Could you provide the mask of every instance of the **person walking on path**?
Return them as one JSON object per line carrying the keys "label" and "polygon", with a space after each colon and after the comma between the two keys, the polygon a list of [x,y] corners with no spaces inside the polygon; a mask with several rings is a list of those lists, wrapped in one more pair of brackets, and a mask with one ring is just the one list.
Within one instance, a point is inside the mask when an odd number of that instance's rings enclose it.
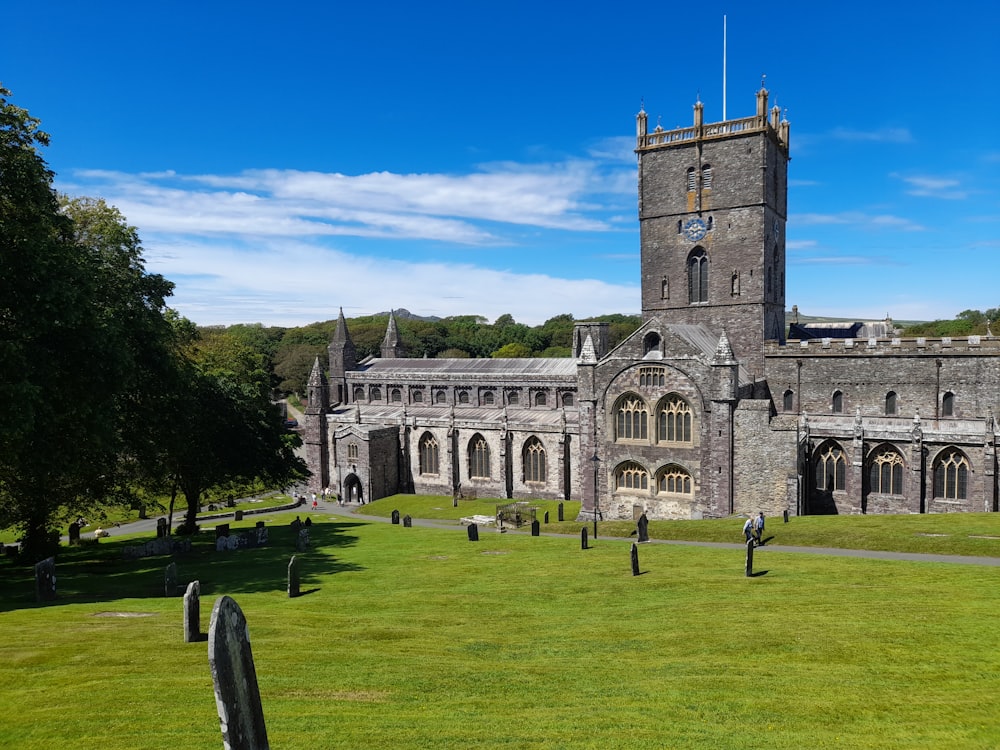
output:
{"label": "person walking on path", "polygon": [[746,541],[750,541],[753,537],[754,529],[753,531],[754,524],[754,520],[752,516],[747,518],[747,519],[743,526],[743,531]]}
{"label": "person walking on path", "polygon": [[763,512],[759,512],[758,516],[754,521],[753,525],[755,541],[758,546],[763,545],[762,537],[765,525],[765,520]]}

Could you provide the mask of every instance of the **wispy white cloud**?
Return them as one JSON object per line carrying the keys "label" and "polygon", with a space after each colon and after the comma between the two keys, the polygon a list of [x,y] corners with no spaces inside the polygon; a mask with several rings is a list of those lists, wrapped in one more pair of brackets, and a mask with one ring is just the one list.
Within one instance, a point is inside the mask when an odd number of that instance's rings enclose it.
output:
{"label": "wispy white cloud", "polygon": [[926,227],[908,218],[885,214],[870,214],[862,212],[843,212],[834,214],[812,213],[793,214],[790,218],[790,223],[796,226],[818,226],[829,225],[852,226],[857,229],[865,230],[870,229],[890,229],[904,231],[923,231]]}
{"label": "wispy white cloud", "polygon": [[857,142],[896,143],[910,143],[915,140],[907,128],[893,127],[886,127],[870,130],[860,130],[844,127],[838,127],[830,131],[830,136],[838,140]]}
{"label": "wispy white cloud", "polygon": [[905,176],[892,172],[891,176],[902,181],[911,187],[906,193],[913,196],[949,200],[965,200],[969,195],[969,190],[958,188],[963,184],[960,180],[948,177],[918,176]]}

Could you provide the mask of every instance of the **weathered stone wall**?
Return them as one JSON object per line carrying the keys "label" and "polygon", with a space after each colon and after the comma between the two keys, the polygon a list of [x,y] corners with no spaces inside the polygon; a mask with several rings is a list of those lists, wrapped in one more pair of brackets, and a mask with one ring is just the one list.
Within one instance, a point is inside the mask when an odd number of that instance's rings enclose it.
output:
{"label": "weathered stone wall", "polygon": [[762,510],[766,516],[780,515],[787,509],[792,516],[797,512],[796,497],[789,497],[789,478],[796,478],[796,436],[794,424],[771,422],[771,402],[763,400],[742,400],[737,406],[734,417],[734,450],[733,473],[736,479],[732,512],[739,514],[756,514]]}

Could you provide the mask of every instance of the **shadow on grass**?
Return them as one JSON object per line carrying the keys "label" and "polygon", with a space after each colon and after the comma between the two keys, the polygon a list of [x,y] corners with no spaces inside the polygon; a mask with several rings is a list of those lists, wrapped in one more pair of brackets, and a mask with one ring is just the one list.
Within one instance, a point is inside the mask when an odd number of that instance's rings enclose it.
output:
{"label": "shadow on grass", "polygon": [[[202,531],[191,538],[191,552],[129,560],[124,559],[124,547],[142,544],[153,536],[103,540],[99,544],[79,547],[61,547],[56,557],[57,599],[47,602],[36,602],[33,566],[18,566],[6,560],[0,563],[0,612],[70,604],[102,602],[138,598],[164,598],[165,569],[173,561],[177,567],[177,598],[181,598],[188,582],[198,580],[202,598],[228,594],[278,592],[287,590],[287,566],[293,554],[301,561],[300,581],[316,592],[321,577],[362,570],[360,566],[338,560],[336,551],[354,546],[358,538],[350,532],[365,522],[338,521],[313,524],[309,529],[310,546],[304,553],[296,550],[296,536],[287,524],[268,526],[268,543],[262,547],[216,551],[214,533]],[[255,521],[231,525],[230,531],[235,534],[255,528]]]}
{"label": "shadow on grass", "polygon": [[761,571],[756,571],[751,573],[749,577],[758,577],[763,576],[768,574],[770,572],[767,570],[763,570]]}

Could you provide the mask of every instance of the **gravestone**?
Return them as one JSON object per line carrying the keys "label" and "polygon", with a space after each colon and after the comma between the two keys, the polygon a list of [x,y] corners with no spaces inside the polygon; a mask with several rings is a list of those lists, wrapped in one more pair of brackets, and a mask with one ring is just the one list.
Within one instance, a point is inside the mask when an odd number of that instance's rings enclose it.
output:
{"label": "gravestone", "polygon": [[56,588],[55,561],[54,557],[50,557],[34,565],[36,592],[36,598],[38,602],[54,600],[56,597]]}
{"label": "gravestone", "polygon": [[637,522],[637,528],[638,542],[649,542],[648,531],[648,519],[644,511],[640,516]]}
{"label": "gravestone", "polygon": [[228,496],[226,503],[228,508],[234,508],[235,506],[235,502],[234,498],[230,496],[229,498]]}
{"label": "gravestone", "polygon": [[256,523],[256,528],[260,529],[265,528],[266,524],[264,520],[258,520]]}
{"label": "gravestone", "polygon": [[632,575],[636,576],[640,575],[637,543],[634,542],[631,547],[631,559]]}
{"label": "gravestone", "polygon": [[198,642],[200,636],[200,581],[193,581],[187,586],[183,601],[184,643]]}
{"label": "gravestone", "polygon": [[293,598],[300,595],[300,564],[297,556],[292,556],[289,563],[287,571],[287,589],[289,598]]}
{"label": "gravestone", "polygon": [[406,528],[412,528],[412,517],[408,514],[403,517],[403,526]]}
{"label": "gravestone", "polygon": [[236,510],[234,514],[234,521],[238,522],[243,520],[244,514],[245,513],[241,510]]}
{"label": "gravestone", "polygon": [[218,524],[215,529],[216,535],[216,539],[219,539],[221,537],[229,537],[229,524]]}
{"label": "gravestone", "polygon": [[394,509],[391,515],[391,523],[397,526],[400,522],[400,515],[399,511]]}
{"label": "gravestone", "polygon": [[234,600],[224,595],[216,601],[211,615],[208,656],[223,739],[224,748],[228,750],[269,750],[269,746],[246,620],[241,610]]}
{"label": "gravestone", "polygon": [[557,518],[559,522],[564,521],[564,505],[560,502],[557,508]]}
{"label": "gravestone", "polygon": [[162,517],[157,519],[157,538],[163,538],[168,536],[167,531],[167,519]]}
{"label": "gravestone", "polygon": [[80,524],[74,522],[69,525],[68,533],[69,543],[72,546],[79,545],[80,541]]}
{"label": "gravestone", "polygon": [[581,530],[581,550],[588,550],[588,534],[587,527],[583,526]]}
{"label": "gravestone", "polygon": [[754,540],[751,537],[746,544],[746,569],[745,571],[746,577],[752,577],[753,573]]}
{"label": "gravestone", "polygon": [[299,531],[296,542],[296,547],[297,551],[302,552],[306,551],[310,545],[310,538],[308,529],[302,527]]}
{"label": "gravestone", "polygon": [[544,516],[544,522],[546,525],[549,524],[549,511],[545,511]]}
{"label": "gravestone", "polygon": [[540,522],[536,519],[532,521],[531,528],[531,535],[537,538],[540,534]]}
{"label": "gravestone", "polygon": [[788,523],[789,519],[789,512],[786,508],[783,512],[783,515],[784,523]]}
{"label": "gravestone", "polygon": [[467,527],[468,539],[471,542],[479,542],[478,528],[478,524],[472,523]]}
{"label": "gravestone", "polygon": [[172,562],[165,567],[164,578],[164,595],[169,597],[175,595],[177,588],[177,568],[176,563]]}

